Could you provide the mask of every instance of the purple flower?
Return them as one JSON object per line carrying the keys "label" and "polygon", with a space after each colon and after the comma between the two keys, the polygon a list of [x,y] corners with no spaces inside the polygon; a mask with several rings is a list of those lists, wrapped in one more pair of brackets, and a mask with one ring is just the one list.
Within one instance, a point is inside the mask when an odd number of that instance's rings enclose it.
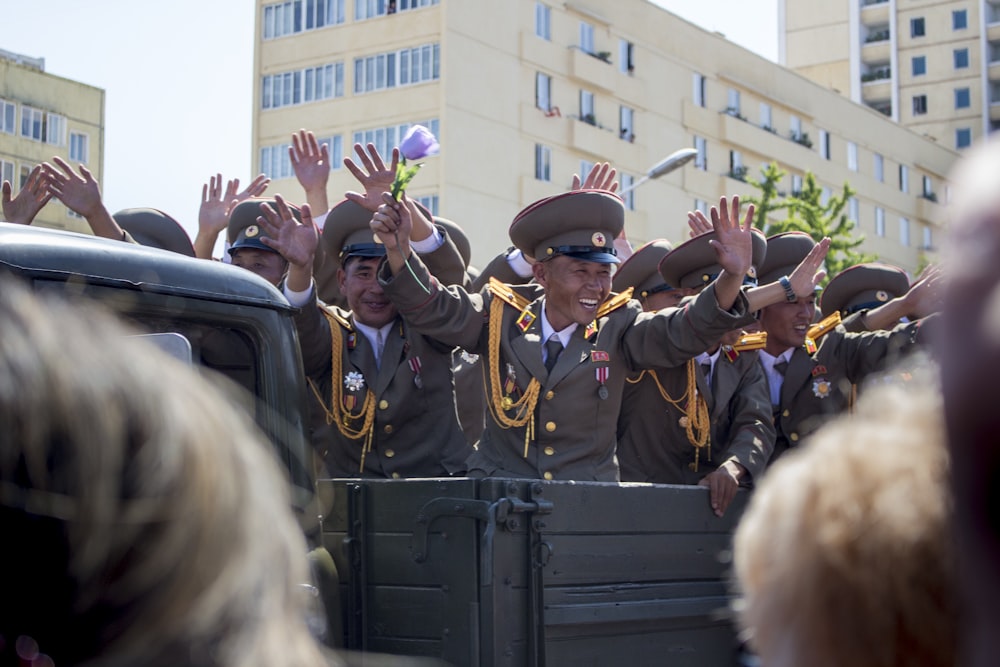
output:
{"label": "purple flower", "polygon": [[399,146],[400,152],[406,160],[415,160],[424,158],[438,153],[439,148],[439,144],[435,136],[425,127],[421,125],[412,125],[403,138]]}

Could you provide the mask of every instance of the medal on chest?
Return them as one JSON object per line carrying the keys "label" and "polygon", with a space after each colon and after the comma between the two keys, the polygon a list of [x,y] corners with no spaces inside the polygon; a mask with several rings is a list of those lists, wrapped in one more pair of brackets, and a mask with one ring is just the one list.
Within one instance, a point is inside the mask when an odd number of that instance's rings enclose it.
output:
{"label": "medal on chest", "polygon": [[419,356],[416,356],[408,360],[409,369],[414,373],[414,384],[419,389],[423,389],[423,382],[421,374],[421,367],[422,369],[421,361]]}

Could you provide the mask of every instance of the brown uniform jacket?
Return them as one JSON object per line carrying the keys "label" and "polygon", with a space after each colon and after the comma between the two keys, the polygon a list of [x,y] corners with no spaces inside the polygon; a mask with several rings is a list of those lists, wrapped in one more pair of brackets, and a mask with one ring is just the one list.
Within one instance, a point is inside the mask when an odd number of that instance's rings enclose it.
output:
{"label": "brown uniform jacket", "polygon": [[[618,471],[615,454],[617,420],[626,376],[648,366],[668,367],[684,363],[719,340],[724,333],[752,320],[747,312],[745,299],[741,298],[731,313],[720,310],[712,286],[686,308],[644,314],[638,301],[630,301],[598,318],[593,327],[578,327],[549,375],[542,362],[541,319],[543,289],[536,285],[509,287],[530,302],[526,315],[506,304],[502,306],[497,357],[492,359],[488,347],[491,306],[495,297],[489,288],[473,295],[458,287],[443,288],[435,281],[427,295],[406,270],[393,277],[384,264],[379,275],[386,292],[414,329],[443,342],[480,354],[487,377],[496,370],[501,390],[516,400],[525,393],[533,377],[542,383],[533,418],[533,438],[526,427],[504,428],[492,412],[487,417],[486,429],[468,463],[470,473],[493,476],[577,480],[617,481]],[[427,271],[415,256],[410,261],[421,283],[428,284]],[[518,321],[531,320],[527,326],[518,326]]]}
{"label": "brown uniform jacket", "polygon": [[[757,351],[744,351],[732,361],[723,352],[715,363],[711,392],[701,368],[695,368],[699,395],[705,396],[710,418],[710,445],[699,450],[695,469],[696,451],[682,423],[686,401],[673,405],[665,401],[648,370],[638,382],[626,384],[618,427],[618,455],[622,481],[680,484],[695,484],[727,460],[734,460],[745,467],[753,481],[758,479],[773,451],[775,436],[767,379],[757,359]],[[683,398],[687,390],[687,365],[655,371],[660,385],[673,400]]]}
{"label": "brown uniform jacket", "polygon": [[938,316],[933,315],[914,322],[901,324],[888,331],[852,333],[839,326],[822,336],[813,355],[804,347],[796,348],[788,364],[780,392],[780,405],[773,408],[777,435],[772,462],[789,448],[793,447],[831,418],[845,411],[850,403],[854,384],[859,384],[871,373],[885,368],[902,356],[910,352],[926,338]]}

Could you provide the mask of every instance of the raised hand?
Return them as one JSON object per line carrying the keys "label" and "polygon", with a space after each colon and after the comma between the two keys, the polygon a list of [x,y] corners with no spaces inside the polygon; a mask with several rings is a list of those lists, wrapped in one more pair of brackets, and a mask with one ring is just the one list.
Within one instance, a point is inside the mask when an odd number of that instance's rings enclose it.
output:
{"label": "raised hand", "polygon": [[713,228],[712,224],[702,211],[688,211],[688,222],[690,233],[690,238],[694,238],[698,236],[712,232]]}
{"label": "raised hand", "polygon": [[384,204],[382,194],[391,190],[400,156],[398,148],[393,149],[391,164],[387,166],[373,143],[367,143],[367,150],[360,144],[355,144],[354,149],[360,159],[363,169],[349,157],[344,159],[344,164],[366,191],[362,194],[350,191],[345,194],[346,198],[360,205],[374,213]]}
{"label": "raised hand", "polygon": [[231,210],[238,202],[236,191],[238,180],[228,182],[225,193],[222,190],[222,178],[221,174],[210,177],[210,182],[203,185],[201,202],[198,218],[199,230],[197,234],[211,236],[213,241],[227,227]]}
{"label": "raised hand", "polygon": [[752,222],[755,209],[753,204],[749,205],[742,224],[740,223],[739,214],[740,205],[738,196],[733,196],[731,206],[723,195],[718,207],[713,206],[710,210],[713,230],[716,234],[716,238],[709,241],[710,245],[715,249],[717,261],[725,271],[742,279],[752,264]]}
{"label": "raised hand", "polygon": [[52,159],[56,163],[57,169],[47,162],[42,165],[49,193],[57,198],[65,205],[78,214],[89,219],[98,214],[103,206],[99,186],[92,174],[85,166],[79,165],[79,175],[73,169],[65,160],[57,156]]}
{"label": "raised hand", "polygon": [[802,298],[814,293],[816,286],[826,277],[826,271],[820,270],[829,249],[831,239],[828,236],[815,245],[789,276],[790,285],[797,297]]}
{"label": "raised hand", "polygon": [[[271,181],[272,180],[262,173],[255,177],[247,187],[243,191],[239,192],[235,195],[235,201],[241,202],[249,198],[261,196],[265,192]],[[232,181],[234,190],[239,187],[239,178]]]}
{"label": "raised hand", "polygon": [[311,210],[308,204],[302,206],[300,210],[302,221],[298,221],[281,195],[275,194],[275,208],[267,204],[261,204],[261,215],[256,219],[265,234],[260,241],[277,252],[295,267],[311,270],[318,241],[318,234],[312,219]]}
{"label": "raised hand", "polygon": [[4,181],[2,185],[2,209],[5,220],[11,223],[29,225],[44,205],[51,199],[52,195],[48,190],[42,165],[36,165],[31,171],[24,185],[20,190],[16,197],[12,197],[12,184],[8,181]]}
{"label": "raised hand", "polygon": [[619,185],[616,179],[617,174],[617,170],[611,166],[609,162],[599,162],[592,167],[585,180],[581,183],[580,177],[576,174],[573,175],[571,191],[584,190],[601,190],[613,192],[617,191]]}
{"label": "raised hand", "polygon": [[292,167],[298,181],[303,188],[306,194],[307,201],[318,214],[325,213],[329,208],[327,193],[327,186],[331,168],[328,144],[320,144],[312,131],[302,129],[292,135],[292,144],[289,148],[289,155]]}
{"label": "raised hand", "polygon": [[944,305],[944,278],[940,265],[932,264],[924,269],[910,288],[903,298],[908,314],[917,318],[921,318],[941,310]]}

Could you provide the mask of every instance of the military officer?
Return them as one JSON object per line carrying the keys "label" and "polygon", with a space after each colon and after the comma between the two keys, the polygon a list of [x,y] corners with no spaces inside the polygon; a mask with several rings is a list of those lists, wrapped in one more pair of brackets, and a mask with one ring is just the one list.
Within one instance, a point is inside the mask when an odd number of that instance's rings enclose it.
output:
{"label": "military officer", "polygon": [[890,329],[898,324],[902,318],[918,319],[940,310],[942,281],[939,267],[930,265],[911,287],[906,272],[896,266],[879,263],[864,263],[849,267],[831,279],[822,293],[820,303],[822,316],[827,317],[838,311],[842,316],[842,324],[847,331],[854,332],[884,329]]}
{"label": "military officer", "polygon": [[[232,264],[248,270],[258,275],[278,288],[288,269],[288,261],[276,250],[264,241],[268,236],[263,225],[259,224],[257,219],[262,215],[261,204],[277,207],[275,198],[249,198],[236,205],[231,212],[227,229],[227,237],[230,244],[228,251]],[[301,219],[301,214],[298,207],[288,206],[296,218]]]}
{"label": "military officer", "polygon": [[624,209],[621,199],[608,191],[588,190],[569,192],[535,202],[515,217],[509,232],[514,245],[533,260],[534,285],[510,286],[495,282],[476,295],[456,286],[444,289],[409,251],[409,211],[388,196],[370,224],[387,248],[387,259],[379,274],[387,294],[414,329],[482,356],[487,379],[488,426],[469,460],[470,475],[611,481],[619,479],[615,456],[616,426],[626,376],[644,367],[678,365],[717,342],[723,333],[752,320],[739,287],[750,263],[750,228],[721,221],[715,246],[725,270],[716,281],[686,307],[643,314],[640,304],[627,295],[611,295],[611,265],[618,262],[612,242],[624,226]]}
{"label": "military officer", "polygon": [[[848,408],[851,400],[852,386],[912,349],[929,334],[933,317],[899,325],[889,331],[850,333],[837,324],[839,314],[812,327],[816,294],[800,297],[790,290],[785,302],[763,307],[759,321],[767,335],[765,347],[758,354],[768,380],[777,436],[773,461],[789,448],[797,445],[825,421]],[[770,237],[760,281],[785,280],[790,269],[816,245],[812,238],[802,232],[786,232]]]}
{"label": "military officer", "polygon": [[[676,484],[698,484],[709,487],[712,509],[721,517],[739,486],[750,486],[762,473],[773,448],[775,434],[772,422],[767,382],[752,346],[733,347],[744,331],[738,329],[725,335],[722,341],[683,365],[671,368],[649,368],[627,380],[618,427],[618,455],[622,480]],[[632,287],[646,310],[659,309],[658,294],[667,298],[684,290],[696,294],[721,271],[709,241],[715,238],[714,232],[687,241],[671,252],[669,244],[663,241],[644,245],[623,264],[612,282],[616,292]],[[766,238],[754,229],[753,244],[753,263],[748,279],[752,282],[766,250]]]}
{"label": "military officer", "polygon": [[[318,240],[305,206],[300,225],[278,196],[277,210],[268,208],[259,220],[270,238],[265,243],[281,251],[290,263],[284,290],[289,302],[302,308],[295,318],[310,395],[314,445],[321,448],[328,474],[342,476],[435,477],[465,473],[464,464],[470,450],[456,417],[451,370],[452,346],[440,344],[415,331],[399,317],[374,275],[386,249],[376,243],[369,226],[372,213],[348,199],[331,209],[322,234],[327,245],[327,258],[336,257],[338,266],[339,289],[346,298],[351,310],[319,304],[312,279],[313,253]],[[421,217],[414,243],[432,261],[451,266],[451,275],[461,275],[464,266],[454,246],[435,237],[433,227]],[[443,265],[438,274],[449,274]]]}

